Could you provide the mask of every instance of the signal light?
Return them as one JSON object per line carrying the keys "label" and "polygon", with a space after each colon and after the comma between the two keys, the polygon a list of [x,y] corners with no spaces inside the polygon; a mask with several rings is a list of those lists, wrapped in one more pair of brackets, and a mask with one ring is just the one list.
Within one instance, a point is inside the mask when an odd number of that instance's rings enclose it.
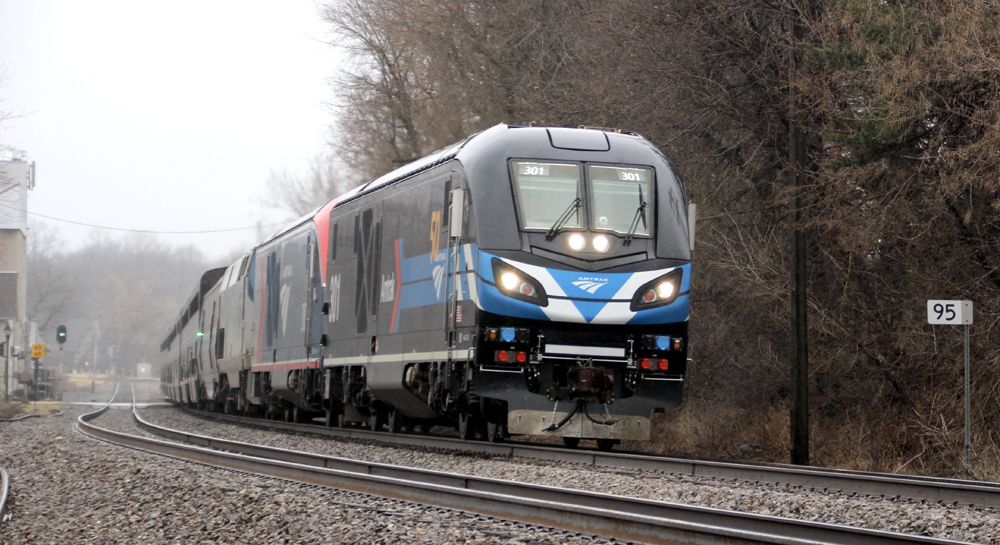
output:
{"label": "signal light", "polygon": [[644,358],[640,361],[640,365],[641,369],[645,370],[649,370],[651,364],[649,359],[648,358]]}
{"label": "signal light", "polygon": [[518,363],[523,363],[527,360],[527,356],[525,351],[520,351],[516,354],[516,358],[515,358]]}
{"label": "signal light", "polygon": [[197,337],[203,337],[204,335],[205,334],[201,331],[198,331],[196,334]]}
{"label": "signal light", "polygon": [[658,370],[665,371],[667,370],[669,365],[667,360],[665,359],[660,359],[657,363]]}
{"label": "signal light", "polygon": [[59,325],[56,332],[57,338],[57,342],[60,344],[64,344],[66,340],[67,334],[67,328],[63,325]]}

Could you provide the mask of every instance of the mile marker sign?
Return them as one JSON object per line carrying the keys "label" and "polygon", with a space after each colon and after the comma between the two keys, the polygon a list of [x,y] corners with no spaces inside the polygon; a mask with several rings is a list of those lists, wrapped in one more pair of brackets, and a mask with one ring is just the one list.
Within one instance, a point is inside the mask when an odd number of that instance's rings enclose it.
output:
{"label": "mile marker sign", "polygon": [[971,325],[973,322],[973,306],[971,301],[959,300],[928,300],[927,305],[927,315],[928,323],[932,325]]}
{"label": "mile marker sign", "polygon": [[971,301],[959,300],[928,300],[927,305],[928,323],[932,325],[964,325],[964,409],[965,415],[964,462],[967,473],[971,473],[970,465],[971,438],[970,433],[971,422],[970,397],[970,336],[969,327],[973,322],[973,306]]}

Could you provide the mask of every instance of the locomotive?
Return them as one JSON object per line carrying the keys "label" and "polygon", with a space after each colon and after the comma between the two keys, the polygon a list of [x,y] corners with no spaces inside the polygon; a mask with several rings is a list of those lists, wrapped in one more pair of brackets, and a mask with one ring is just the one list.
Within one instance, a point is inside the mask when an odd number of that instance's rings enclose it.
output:
{"label": "locomotive", "polygon": [[648,440],[652,412],[681,404],[686,367],[694,214],[681,181],[664,155],[640,135],[600,129],[497,125],[353,189],[260,242],[232,266],[206,271],[162,343],[161,389],[172,401],[219,411],[295,421],[322,419],[327,426],[368,426],[373,430],[427,429],[442,423],[456,426],[461,438],[500,441],[512,435],[561,437],[568,447],[590,438],[606,451],[622,440]]}

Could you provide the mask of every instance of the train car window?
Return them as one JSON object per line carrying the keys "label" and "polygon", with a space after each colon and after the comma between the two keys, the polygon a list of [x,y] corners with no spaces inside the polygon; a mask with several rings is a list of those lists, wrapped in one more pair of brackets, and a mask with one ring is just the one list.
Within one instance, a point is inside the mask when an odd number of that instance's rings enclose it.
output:
{"label": "train car window", "polygon": [[247,276],[247,297],[251,303],[254,301],[254,294],[256,261],[254,254],[248,254],[248,261],[246,274]]}
{"label": "train car window", "polygon": [[276,250],[272,250],[267,254],[265,276],[265,298],[266,312],[265,316],[266,322],[266,327],[265,346],[270,347],[274,346],[277,339],[278,327],[278,322],[280,278],[280,269],[279,256]]}
{"label": "train car window", "polygon": [[521,218],[522,228],[529,229],[578,228],[582,226],[581,169],[580,164],[549,163],[520,161],[513,161],[512,166]]}
{"label": "train car window", "polygon": [[216,342],[216,359],[224,359],[225,333],[225,328],[220,328],[217,333]]}
{"label": "train car window", "polygon": [[444,188],[443,211],[443,216],[441,224],[442,227],[448,227],[449,223],[450,209],[451,187],[452,185],[450,177],[445,183]]}
{"label": "train car window", "polygon": [[330,228],[329,259],[330,262],[334,262],[336,260],[337,248],[338,224],[334,222],[332,223]]}
{"label": "train car window", "polygon": [[652,221],[655,216],[653,174],[652,169],[620,166],[596,165],[588,165],[588,172],[591,194],[591,223],[595,229],[612,231],[623,234],[639,236],[648,236],[652,228]]}

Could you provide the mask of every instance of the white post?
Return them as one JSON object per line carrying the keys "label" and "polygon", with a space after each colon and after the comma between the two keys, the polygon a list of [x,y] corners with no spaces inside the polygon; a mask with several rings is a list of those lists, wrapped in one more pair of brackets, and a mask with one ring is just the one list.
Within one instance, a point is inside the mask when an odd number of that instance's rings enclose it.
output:
{"label": "white post", "polygon": [[967,475],[971,474],[970,457],[971,444],[970,435],[970,422],[971,418],[970,413],[970,327],[967,323],[964,327],[964,404],[965,419],[964,424],[965,428],[964,437],[964,462]]}
{"label": "white post", "polygon": [[971,301],[965,300],[927,300],[927,320],[930,325],[964,325],[964,453],[963,460],[965,471],[968,476],[972,475],[970,464],[971,442],[970,434],[971,426],[970,391],[970,326],[974,323],[973,305]]}

